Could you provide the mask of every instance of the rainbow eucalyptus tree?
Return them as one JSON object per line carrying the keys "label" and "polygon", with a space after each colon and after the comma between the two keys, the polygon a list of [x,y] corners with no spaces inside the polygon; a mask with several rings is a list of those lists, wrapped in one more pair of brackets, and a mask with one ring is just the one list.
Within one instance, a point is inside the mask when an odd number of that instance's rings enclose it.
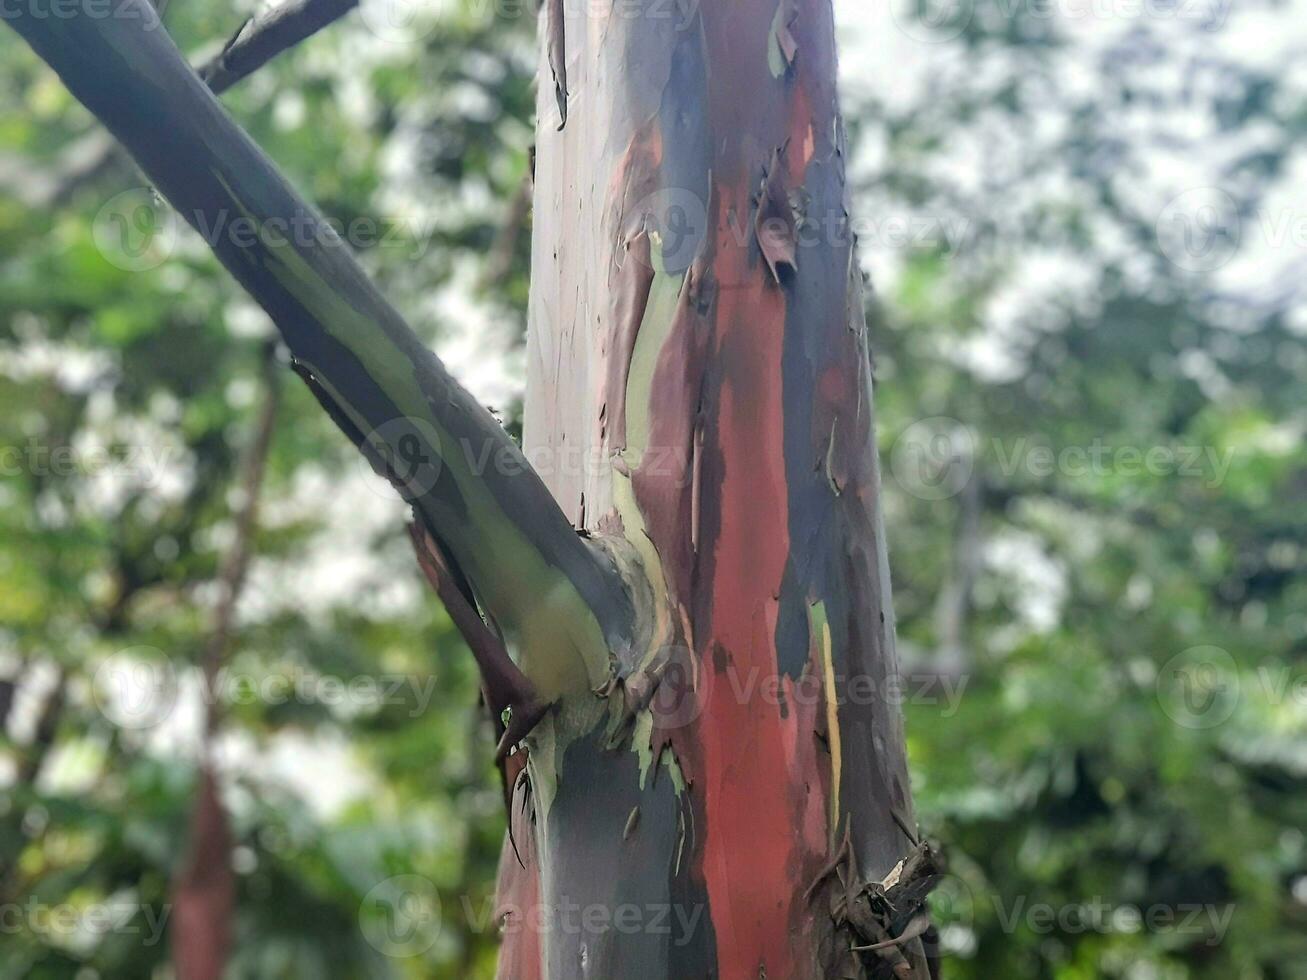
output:
{"label": "rainbow eucalyptus tree", "polygon": [[543,31],[526,413],[522,447],[451,376],[366,278],[344,245],[227,114],[180,55],[143,0],[120,0],[114,17],[14,15],[10,22],[124,145],[159,189],[277,324],[301,376],[340,427],[413,507],[417,558],[478,660],[487,702],[499,723],[511,827],[500,868],[501,977],[770,980],[927,976],[925,898],[938,873],[930,848],[917,841],[895,685],[895,640],[873,427],[871,368],[849,207],[830,0],[643,0],[545,5]]}

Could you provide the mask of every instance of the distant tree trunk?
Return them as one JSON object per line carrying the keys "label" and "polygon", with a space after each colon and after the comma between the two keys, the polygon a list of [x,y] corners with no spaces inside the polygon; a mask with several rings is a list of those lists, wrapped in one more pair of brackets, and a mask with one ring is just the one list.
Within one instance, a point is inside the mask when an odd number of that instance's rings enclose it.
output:
{"label": "distant tree trunk", "polygon": [[872,413],[872,384],[859,268],[852,242],[830,0],[704,0],[697,5],[645,0],[611,5],[550,3],[544,17],[524,450],[574,525],[601,539],[638,582],[633,647],[612,652],[615,669],[590,713],[552,716],[527,739],[529,761],[513,802],[514,834],[502,866],[503,978],[720,978],[736,980],[926,975],[919,945],[855,954],[849,948],[897,937],[916,910],[900,910],[879,936],[853,894],[884,877],[916,843],[900,713],[892,694],[897,665]]}

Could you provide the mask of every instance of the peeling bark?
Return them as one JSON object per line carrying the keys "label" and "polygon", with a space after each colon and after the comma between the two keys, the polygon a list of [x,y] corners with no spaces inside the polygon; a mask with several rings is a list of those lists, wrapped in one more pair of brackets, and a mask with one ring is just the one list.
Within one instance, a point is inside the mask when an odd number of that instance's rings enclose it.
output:
{"label": "peeling bark", "polygon": [[553,77],[555,98],[560,119],[558,129],[562,130],[566,125],[568,117],[568,90],[566,56],[565,0],[547,0],[547,11],[548,60]]}
{"label": "peeling bark", "polygon": [[[542,474],[564,510],[651,587],[647,599],[636,598],[632,648],[615,652],[592,724],[545,724],[526,739],[535,838],[530,859],[504,862],[501,887],[537,893],[546,910],[666,903],[696,924],[676,941],[604,930],[548,930],[527,940],[506,935],[501,977],[516,978],[538,945],[538,977],[733,978],[926,977],[921,896],[887,898],[890,880],[918,852],[899,710],[889,693],[897,666],[873,427],[871,368],[849,217],[830,0],[706,0],[672,19],[654,2],[570,13],[566,24],[574,101],[566,132],[539,129],[525,442],[529,453],[588,461]],[[548,87],[542,85],[540,119],[551,116]]]}
{"label": "peeling bark", "polygon": [[[830,0],[704,0],[697,4],[547,5],[542,57],[555,83],[541,86],[525,448],[542,466],[533,470],[491,416],[457,385],[183,62],[164,32],[145,30],[145,0],[124,0],[143,20],[17,17],[9,21],[128,148],[164,194],[198,230],[238,214],[266,233],[277,221],[308,221],[312,242],[209,240],[219,259],[274,318],[310,388],[346,433],[415,508],[423,566],[476,651],[490,699],[527,723],[509,734],[503,763],[512,821],[500,874],[500,912],[521,925],[505,932],[501,977],[754,980],[928,976],[917,932],[930,875],[906,875],[918,845],[893,682],[898,669],[874,434],[870,359],[848,205]],[[224,901],[224,882],[196,875],[196,905]],[[414,447],[435,469],[417,486],[401,470]],[[552,131],[554,107],[569,125]]]}
{"label": "peeling bark", "polygon": [[776,284],[782,284],[781,268],[791,273],[797,270],[797,228],[793,209],[786,191],[785,154],[788,144],[777,149],[764,175],[762,190],[757,206],[755,229],[759,246]]}

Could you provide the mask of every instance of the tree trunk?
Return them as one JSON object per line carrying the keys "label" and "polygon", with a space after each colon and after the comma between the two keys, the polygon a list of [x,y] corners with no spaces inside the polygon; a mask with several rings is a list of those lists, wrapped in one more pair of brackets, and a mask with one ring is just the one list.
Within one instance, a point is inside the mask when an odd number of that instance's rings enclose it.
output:
{"label": "tree trunk", "polygon": [[923,903],[938,869],[915,837],[896,685],[897,669],[871,404],[871,372],[846,191],[830,0],[615,0],[611,5],[547,0],[540,128],[525,451],[451,376],[372,285],[339,239],[225,112],[177,51],[146,0],[121,0],[115,16],[44,17],[22,6],[8,20],[130,152],[152,181],[277,324],[302,376],[340,427],[414,507],[419,561],[476,657],[490,705],[505,721],[512,830],[500,871],[505,942],[499,972],[511,980],[925,978]]}
{"label": "tree trunk", "polygon": [[858,887],[884,878],[915,844],[900,713],[893,696],[897,666],[871,404],[872,385],[859,270],[850,225],[830,0],[705,0],[695,5],[643,0],[610,5],[550,3],[544,17],[524,450],[574,525],[603,540],[645,590],[637,593],[633,648],[613,651],[613,675],[591,712],[548,718],[527,740],[529,760],[513,801],[514,839],[501,867],[504,978],[823,978],[925,973],[919,945],[855,954],[849,948],[899,936],[904,922],[859,925]]}

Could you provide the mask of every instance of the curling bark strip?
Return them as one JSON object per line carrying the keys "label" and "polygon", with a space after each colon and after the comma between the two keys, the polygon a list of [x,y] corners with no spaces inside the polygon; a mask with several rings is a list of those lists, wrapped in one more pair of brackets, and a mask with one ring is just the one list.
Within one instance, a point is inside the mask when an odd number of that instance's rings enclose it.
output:
{"label": "curling bark strip", "polygon": [[[608,651],[627,643],[631,606],[610,558],[577,536],[517,447],[495,419],[458,384],[368,280],[346,246],[220,106],[140,0],[124,0],[117,17],[97,18],[82,11],[65,18],[38,17],[22,11],[8,21],[130,152],[161,193],[206,240],[220,261],[271,316],[303,370],[331,402],[333,416],[382,472],[416,457],[419,477],[400,487],[546,699],[595,686],[606,673]],[[259,230],[254,238],[222,233],[239,216]]]}

